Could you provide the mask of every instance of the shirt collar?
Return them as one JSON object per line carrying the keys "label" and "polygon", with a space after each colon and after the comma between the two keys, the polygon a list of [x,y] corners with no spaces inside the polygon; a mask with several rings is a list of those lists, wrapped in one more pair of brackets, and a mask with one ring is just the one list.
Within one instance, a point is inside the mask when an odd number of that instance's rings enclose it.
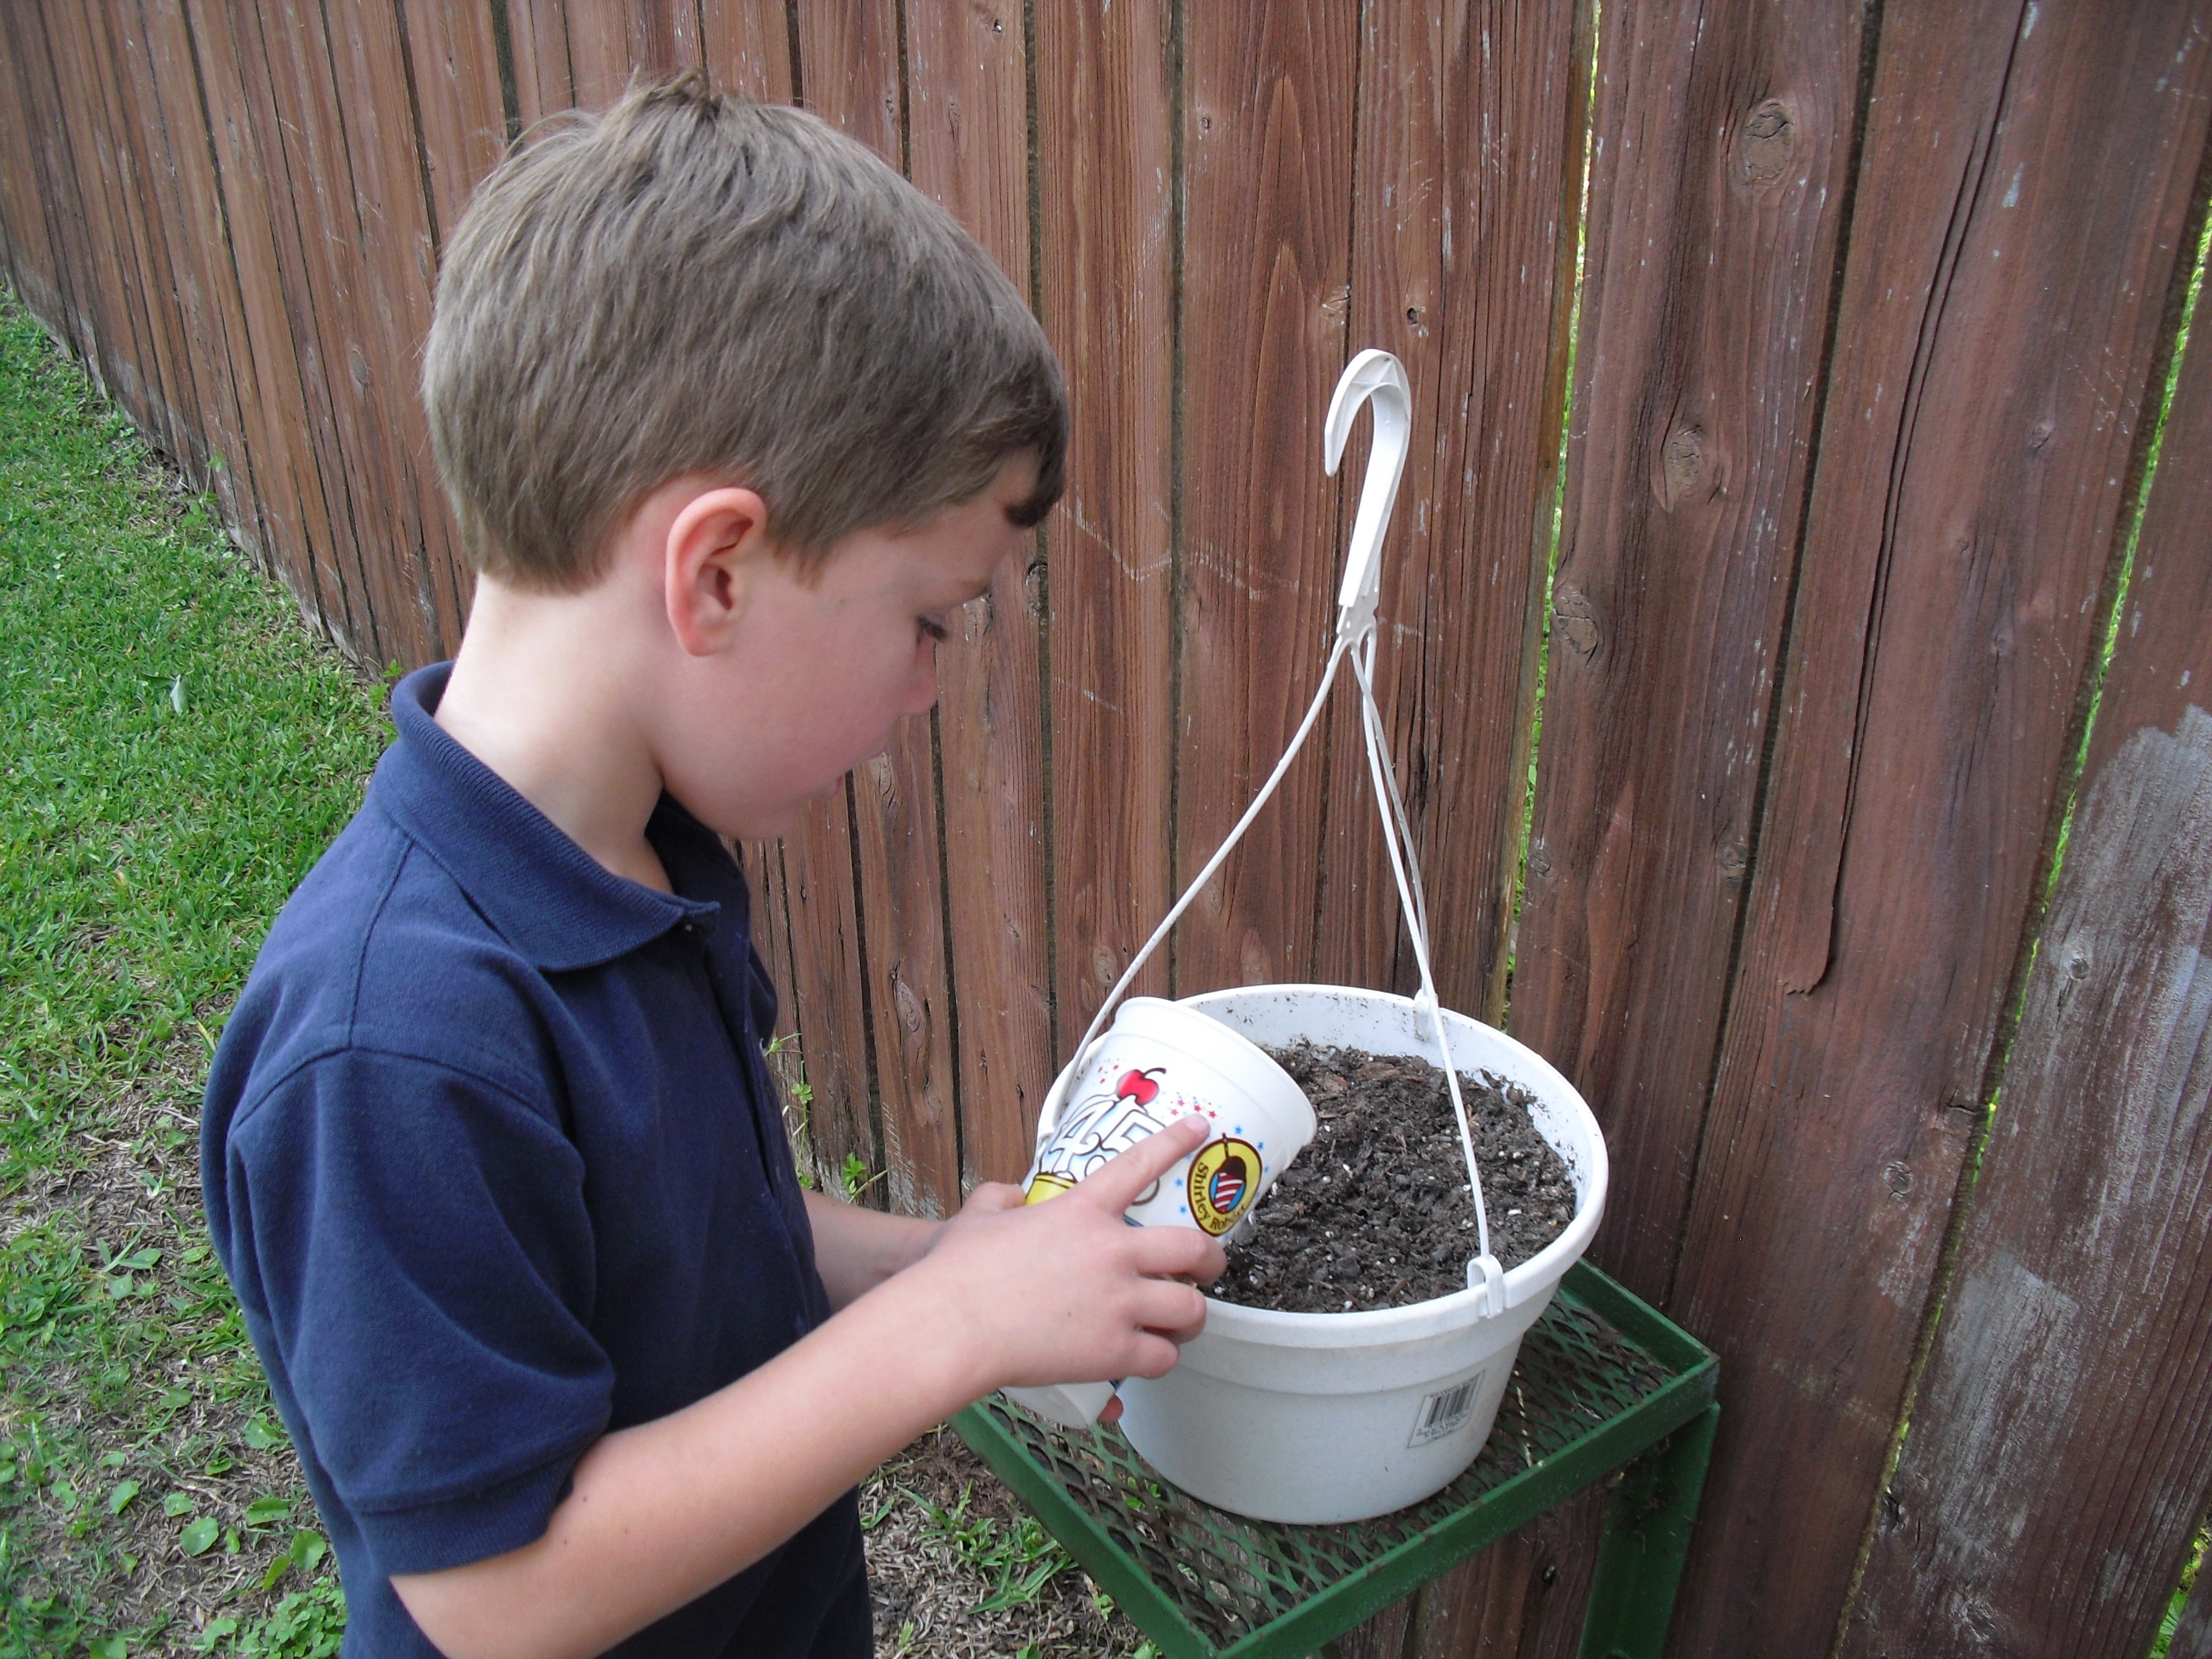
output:
{"label": "shirt collar", "polygon": [[[453,665],[448,661],[421,669],[400,680],[392,696],[396,738],[376,768],[365,805],[382,809],[449,874],[507,943],[543,970],[562,971],[602,965],[687,922],[710,928],[722,907],[713,900],[665,893],[607,870],[434,720]],[[699,879],[729,859],[702,860],[701,838],[720,852],[714,836],[677,802],[664,795],[647,830],[675,885],[735,899],[744,916],[743,880],[732,866],[724,883]]]}

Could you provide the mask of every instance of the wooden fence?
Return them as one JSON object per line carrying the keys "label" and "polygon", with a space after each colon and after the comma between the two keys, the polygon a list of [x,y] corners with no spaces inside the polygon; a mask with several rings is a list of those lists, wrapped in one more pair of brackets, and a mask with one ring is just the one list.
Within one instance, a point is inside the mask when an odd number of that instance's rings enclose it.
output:
{"label": "wooden fence", "polygon": [[[1039,1092],[1110,981],[1276,757],[1322,664],[1345,500],[1319,470],[1319,413],[1349,352],[1378,343],[1405,359],[1419,411],[1385,586],[1384,699],[1429,878],[1447,1000],[1510,1027],[1577,1080],[1607,1126],[1616,1186],[1595,1258],[1722,1352],[1723,1429],[1671,1648],[1676,1655],[2143,1654],[2212,1487],[2212,342],[2178,348],[2212,172],[2212,0],[99,0],[0,7],[0,222],[10,281],[295,590],[313,624],[368,665],[450,651],[469,592],[413,393],[441,238],[512,134],[678,64],[762,99],[796,99],[872,144],[963,219],[1030,295],[1065,362],[1079,416],[1069,490],[1028,564],[943,653],[943,703],[780,846],[747,849],[827,1158],[860,1157],[900,1208],[941,1213],[975,1180],[1018,1173]],[[1344,709],[1147,981],[1157,991],[1281,978],[1402,985],[1408,971]],[[1586,1494],[1373,1624],[1350,1645],[1374,1656],[1563,1652],[1578,1625],[1599,1500]],[[2203,1590],[2175,1651],[2212,1645]]]}

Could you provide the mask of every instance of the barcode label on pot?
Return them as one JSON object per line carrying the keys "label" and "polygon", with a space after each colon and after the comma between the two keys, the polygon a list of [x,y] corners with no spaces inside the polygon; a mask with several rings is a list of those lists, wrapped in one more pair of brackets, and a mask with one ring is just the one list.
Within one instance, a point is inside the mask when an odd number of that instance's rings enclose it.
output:
{"label": "barcode label on pot", "polygon": [[1408,1445],[1415,1447],[1450,1433],[1464,1422],[1480,1393],[1486,1374],[1479,1373],[1449,1389],[1427,1396],[1422,1402]]}

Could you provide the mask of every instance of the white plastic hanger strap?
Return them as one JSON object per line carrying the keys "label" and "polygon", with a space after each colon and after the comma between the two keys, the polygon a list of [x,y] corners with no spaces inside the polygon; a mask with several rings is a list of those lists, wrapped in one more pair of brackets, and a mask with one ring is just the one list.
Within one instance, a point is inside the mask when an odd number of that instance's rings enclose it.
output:
{"label": "white plastic hanger strap", "polygon": [[[1335,474],[1357,415],[1364,404],[1373,410],[1373,442],[1347,552],[1334,638],[1319,686],[1280,759],[1225,838],[1129,963],[1097,1011],[1062,1079],[1078,1072],[1141,969],[1221,866],[1273,794],[1307,739],[1334,686],[1340,665],[1350,655],[1360,697],[1363,738],[1389,862],[1420,979],[1417,1005],[1429,1018],[1459,1133],[1475,1212],[1478,1252],[1468,1269],[1468,1288],[1485,1288],[1485,1316],[1505,1311],[1504,1271],[1491,1251],[1486,1208],[1472,1133],[1431,964],[1425,902],[1411,829],[1373,687],[1380,579],[1380,545],[1390,517],[1410,441],[1410,393],[1401,365],[1387,352],[1370,349],[1355,356],[1338,383],[1328,410],[1324,434],[1326,471]],[[1058,1085],[1048,1096],[1039,1128],[1041,1140],[1056,1118],[1060,1103]]]}

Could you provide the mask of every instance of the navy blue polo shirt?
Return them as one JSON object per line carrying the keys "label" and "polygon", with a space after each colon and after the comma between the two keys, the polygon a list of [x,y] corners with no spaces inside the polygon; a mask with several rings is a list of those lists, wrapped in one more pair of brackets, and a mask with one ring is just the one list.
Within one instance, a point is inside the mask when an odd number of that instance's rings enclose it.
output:
{"label": "navy blue polo shirt", "polygon": [[[665,797],[647,832],[676,891],[669,895],[610,873],[433,721],[447,666],[408,676],[392,698],[398,737],[377,768],[362,807],[279,915],[217,1050],[204,1114],[203,1180],[212,1236],[333,1543],[350,1608],[346,1656],[434,1655],[389,1584],[390,1575],[440,1571],[505,1553],[540,1537],[580,1455],[605,1433],[676,1412],[760,1365],[829,1316],[807,1218],[762,1048],[775,998],[749,937],[746,886],[718,838]],[[770,1557],[615,1650],[657,1656],[848,1656],[871,1650],[858,1511],[850,1493]]]}

